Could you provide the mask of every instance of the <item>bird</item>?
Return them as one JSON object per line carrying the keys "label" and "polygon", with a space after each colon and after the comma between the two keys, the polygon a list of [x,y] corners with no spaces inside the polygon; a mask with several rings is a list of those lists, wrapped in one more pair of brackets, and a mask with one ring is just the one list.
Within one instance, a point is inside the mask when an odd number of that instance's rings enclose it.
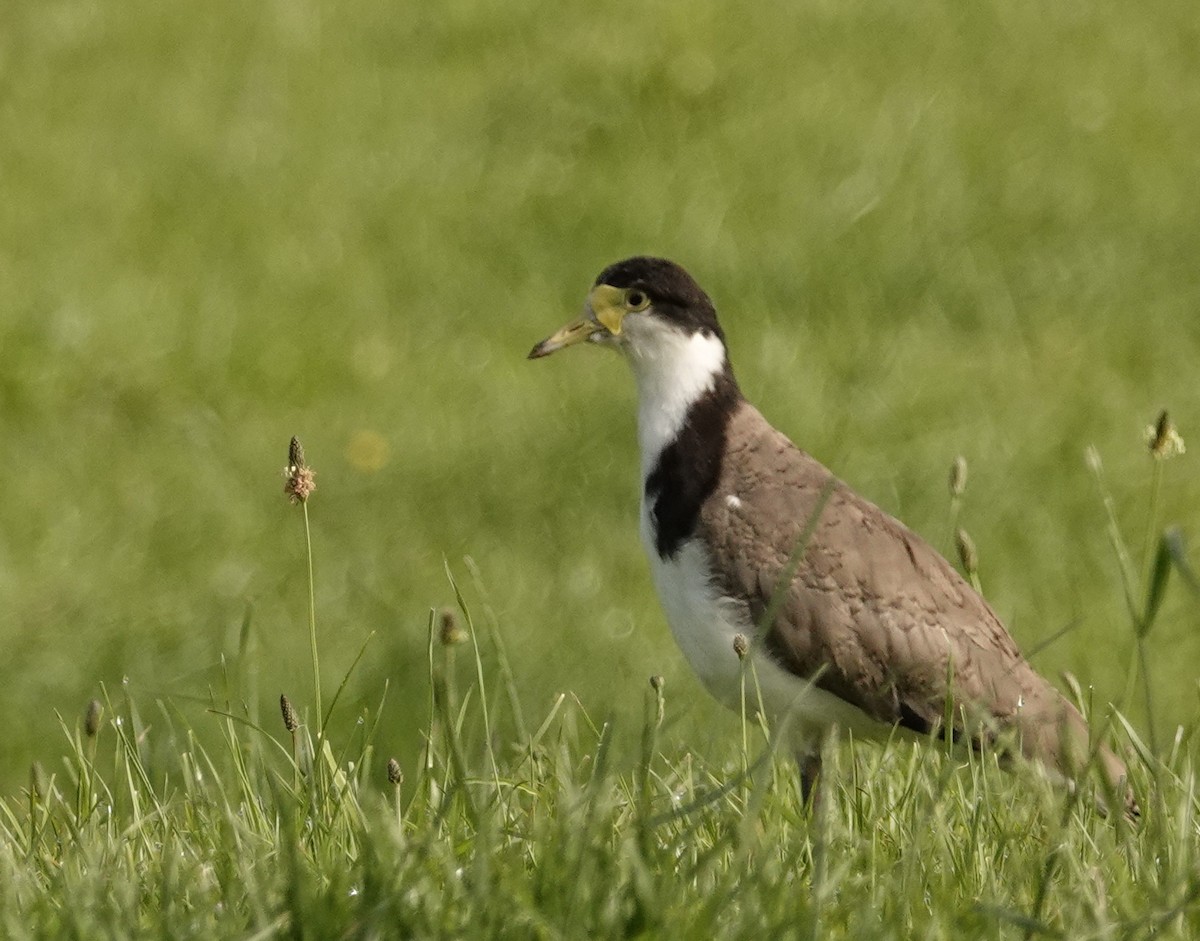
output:
{"label": "bird", "polygon": [[636,255],[606,267],[595,280],[580,316],[534,346],[528,357],[535,360],[583,342],[618,350],[631,366],[637,390],[637,430],[641,483],[640,532],[655,588],[672,634],[701,683],[717,700],[736,710],[742,701],[748,656],[765,716],[787,728],[805,800],[816,800],[824,742],[835,727],[864,739],[947,738],[978,748],[993,743],[1017,751],[1072,787],[1090,755],[1129,818],[1139,814],[1124,762],[1106,745],[1094,740],[1082,713],[1029,664],[991,606],[931,544],[851,488],[769,423],[740,391],[713,301],[683,267],[667,259]]}

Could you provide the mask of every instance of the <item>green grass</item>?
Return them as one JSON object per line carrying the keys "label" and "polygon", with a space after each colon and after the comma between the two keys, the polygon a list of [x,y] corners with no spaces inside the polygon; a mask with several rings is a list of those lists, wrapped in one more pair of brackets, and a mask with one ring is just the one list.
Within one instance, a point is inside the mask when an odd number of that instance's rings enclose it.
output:
{"label": "green grass", "polygon": [[[554,758],[564,793],[585,790],[596,740],[582,716],[613,717],[612,766],[593,796],[594,818],[503,808],[470,825],[493,835],[468,845],[461,820],[426,833],[418,800],[406,827],[426,859],[505,857],[521,834],[609,833],[614,847],[637,828],[614,809],[638,771],[646,677],[666,676],[669,720],[658,733],[657,774],[703,791],[740,766],[738,721],[708,701],[669,641],[637,541],[632,387],[619,362],[585,350],[531,365],[529,346],[575,313],[595,273],[620,256],[649,250],[684,262],[718,302],[742,385],[769,418],[858,489],[951,553],[954,538],[944,476],[957,453],[970,460],[970,482],[956,518],[978,545],[982,588],[1043,673],[1073,672],[1101,713],[1113,701],[1168,764],[1160,820],[1181,826],[1196,709],[1196,598],[1172,583],[1142,645],[1154,716],[1132,671],[1140,652],[1105,509],[1084,456],[1095,445],[1134,570],[1134,616],[1144,606],[1146,571],[1163,525],[1200,533],[1200,483],[1192,455],[1156,467],[1141,434],[1165,406],[1191,441],[1200,430],[1200,252],[1199,26],[1192,4],[852,2],[785,5],[455,1],[419,11],[370,0],[185,4],[129,0],[13,0],[0,6],[0,633],[6,719],[0,739],[0,794],[20,794],[36,761],[72,801],[74,781],[58,762],[59,721],[104,692],[144,711],[138,741],[164,814],[134,809],[111,725],[97,744],[115,812],[74,834],[50,787],[43,810],[66,863],[30,868],[24,843],[6,847],[24,909],[119,921],[152,906],[104,902],[126,884],[91,882],[98,865],[138,870],[149,835],[198,844],[147,866],[143,889],[169,896],[211,856],[215,883],[192,882],[195,900],[238,884],[252,901],[203,910],[237,933],[281,918],[291,872],[307,872],[297,900],[332,899],[357,866],[400,872],[377,802],[387,755],[417,780],[428,705],[428,611],[456,603],[446,563],[485,637],[504,636],[515,686],[490,715],[498,767],[482,762],[475,717],[464,726],[480,805],[527,771],[514,754],[565,694],[548,740],[569,714],[578,729]],[[1063,845],[1045,921],[1072,930],[1104,886],[1113,924],[1133,924],[1131,878],[1159,914],[1177,903],[1165,834],[1098,861],[1108,824],[1057,827],[1053,796],[1003,805],[1045,827],[993,865],[924,902],[885,852],[866,870],[858,853],[879,835],[846,805],[916,781],[919,840],[951,839],[963,807],[945,794],[977,778],[909,770],[907,753],[865,750],[854,759],[868,796],[841,791],[828,823],[859,884],[840,883],[848,915],[870,911],[866,891],[934,919],[1032,911],[1028,859]],[[231,821],[252,793],[265,809],[247,832],[297,825],[287,755],[207,712],[214,704],[269,729],[282,691],[315,723],[303,525],[279,494],[288,437],[303,438],[320,488],[310,507],[323,686],[330,695],[347,675],[327,741],[359,743],[358,716],[378,720],[361,803],[370,853],[288,857],[293,842],[249,836]],[[693,816],[716,830],[759,820],[779,903],[807,838],[784,783]],[[651,848],[602,858],[653,892],[683,885],[666,910],[685,920],[713,894],[704,874],[684,880]],[[548,845],[541,838],[501,879],[532,879]],[[181,754],[213,756],[202,787],[180,769]],[[550,914],[562,900],[528,882],[525,908]],[[443,891],[469,912],[480,881]],[[43,889],[76,872],[72,901]],[[588,895],[596,921],[622,903]],[[551,877],[603,891],[567,867]],[[949,866],[947,853],[930,846],[923,864]],[[246,780],[232,756],[256,748]],[[1096,860],[1092,889],[1073,866]],[[501,676],[485,642],[485,679]],[[1147,519],[1158,472],[1157,522]]]}
{"label": "green grass", "polygon": [[[127,694],[97,702],[82,727],[64,725],[69,746],[60,769],[36,768],[23,795],[0,802],[0,924],[5,937],[327,938],[450,937],[1098,938],[1191,937],[1200,927],[1200,852],[1193,742],[1176,740],[1163,756],[1133,763],[1132,778],[1145,806],[1141,825],[1098,815],[1093,791],[1052,789],[1028,766],[1002,773],[992,752],[958,754],[937,744],[829,745],[821,803],[802,806],[790,762],[777,760],[767,730],[744,725],[742,751],[713,766],[692,754],[660,751],[659,736],[676,718],[664,685],[647,686],[640,729],[592,716],[565,694],[521,739],[496,739],[491,722],[517,699],[504,669],[485,677],[485,663],[507,662],[500,635],[481,635],[464,608],[465,631],[450,614],[428,620],[429,707],[420,722],[425,743],[416,777],[403,781],[396,764],[383,780],[373,746],[383,709],[364,710],[351,737],[337,742],[316,728],[278,720],[264,729],[248,719],[236,677],[208,717],[222,729],[222,745],[206,750],[169,703],[158,701],[152,721]],[[613,762],[622,736],[639,757],[626,772]],[[148,743],[152,724],[169,751],[157,756]]]}

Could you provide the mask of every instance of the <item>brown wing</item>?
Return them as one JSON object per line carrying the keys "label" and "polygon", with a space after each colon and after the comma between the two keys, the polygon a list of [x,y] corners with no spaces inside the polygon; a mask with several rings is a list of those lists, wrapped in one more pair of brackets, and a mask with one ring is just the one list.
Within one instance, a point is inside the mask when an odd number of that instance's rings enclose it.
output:
{"label": "brown wing", "polygon": [[[820,673],[816,683],[884,723],[897,723],[923,734],[940,727],[945,711],[950,678],[954,700],[1019,729],[1024,752],[1064,771],[1062,730],[1068,726],[1086,748],[1086,726],[1076,710],[1026,662],[996,614],[942,556],[911,530],[836,480],[793,582],[785,590],[775,622],[764,641],[783,666],[804,677]],[[757,623],[776,592],[787,562],[833,475],[773,428],[753,407],[743,402],[731,420],[718,490],[707,504],[700,524],[714,554],[715,571],[728,573],[722,589],[747,603]],[[1112,781],[1125,772],[1117,758],[1105,754]]]}

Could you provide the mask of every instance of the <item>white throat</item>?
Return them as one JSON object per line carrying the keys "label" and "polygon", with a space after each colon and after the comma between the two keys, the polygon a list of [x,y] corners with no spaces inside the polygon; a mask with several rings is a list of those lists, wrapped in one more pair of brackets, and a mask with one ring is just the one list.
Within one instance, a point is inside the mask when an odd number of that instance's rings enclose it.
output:
{"label": "white throat", "polygon": [[636,324],[627,321],[630,335],[624,349],[633,371],[638,391],[638,433],[642,481],[652,472],[662,451],[674,440],[683,426],[690,406],[714,387],[717,377],[725,370],[726,356],[724,344],[717,336],[698,333],[687,335],[668,325],[649,318],[640,319]]}

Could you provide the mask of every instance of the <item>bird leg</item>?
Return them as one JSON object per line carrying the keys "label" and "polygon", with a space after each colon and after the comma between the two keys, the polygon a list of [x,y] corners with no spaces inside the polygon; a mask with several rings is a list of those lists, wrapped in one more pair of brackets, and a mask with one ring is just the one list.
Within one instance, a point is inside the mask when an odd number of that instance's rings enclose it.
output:
{"label": "bird leg", "polygon": [[800,789],[802,800],[805,806],[815,809],[820,799],[819,783],[822,764],[822,754],[820,744],[816,743],[803,750],[797,750],[795,757],[800,776]]}

